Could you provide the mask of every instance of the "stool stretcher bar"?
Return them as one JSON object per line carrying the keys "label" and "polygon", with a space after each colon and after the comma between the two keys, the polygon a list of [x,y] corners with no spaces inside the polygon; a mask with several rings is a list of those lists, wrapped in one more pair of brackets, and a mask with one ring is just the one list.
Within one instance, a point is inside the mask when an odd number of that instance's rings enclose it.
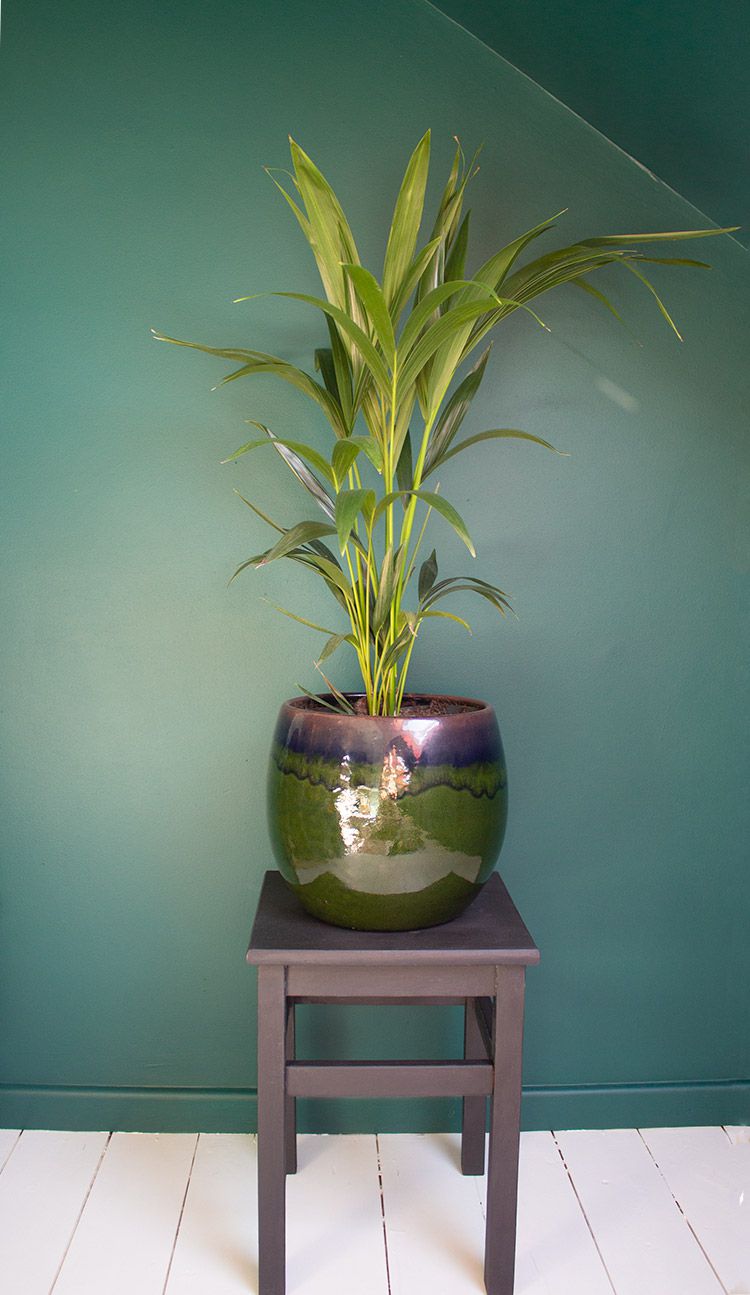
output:
{"label": "stool stretcher bar", "polygon": [[461,1061],[440,1062],[391,1060],[374,1062],[360,1061],[336,1062],[289,1062],[286,1067],[288,1095],[296,1097],[336,1098],[341,1097],[416,1097],[487,1096],[492,1092],[493,1066],[488,1062]]}
{"label": "stool stretcher bar", "polygon": [[292,997],[320,997],[327,1001],[351,999],[372,996],[375,985],[378,997],[389,999],[403,999],[409,997],[454,997],[492,996],[495,991],[495,967],[491,965],[466,966],[410,964],[361,966],[343,963],[335,966],[320,964],[288,965],[287,994]]}

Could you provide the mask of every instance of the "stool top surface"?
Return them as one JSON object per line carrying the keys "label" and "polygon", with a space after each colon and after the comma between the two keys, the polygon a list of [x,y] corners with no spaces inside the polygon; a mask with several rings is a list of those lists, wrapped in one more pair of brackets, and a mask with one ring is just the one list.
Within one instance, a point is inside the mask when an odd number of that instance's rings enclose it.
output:
{"label": "stool top surface", "polygon": [[538,962],[540,955],[499,874],[493,873],[478,896],[460,916],[445,924],[421,930],[398,932],[360,932],[332,926],[308,915],[279,872],[269,870],[265,875],[246,960],[252,964],[301,964],[325,963],[380,964],[429,963],[498,964],[509,963],[527,965]]}

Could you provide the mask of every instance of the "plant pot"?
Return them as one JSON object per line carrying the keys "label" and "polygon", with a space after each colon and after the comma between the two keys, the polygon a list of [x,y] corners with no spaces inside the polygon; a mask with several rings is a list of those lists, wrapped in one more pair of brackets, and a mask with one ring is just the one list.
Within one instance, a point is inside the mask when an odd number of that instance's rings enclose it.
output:
{"label": "plant pot", "polygon": [[328,923],[352,929],[391,931],[422,928],[450,921],[467,907],[492,872],[502,845],[507,813],[506,771],[499,727],[491,705],[458,697],[409,697],[409,713],[396,717],[336,714],[301,696],[281,705],[270,760],[268,795],[271,836],[278,867],[309,913]]}

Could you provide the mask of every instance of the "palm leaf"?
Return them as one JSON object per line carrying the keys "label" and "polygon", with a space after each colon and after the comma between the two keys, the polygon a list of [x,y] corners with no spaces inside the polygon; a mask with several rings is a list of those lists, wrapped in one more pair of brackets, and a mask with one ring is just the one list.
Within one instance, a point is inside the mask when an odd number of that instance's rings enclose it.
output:
{"label": "palm leaf", "polygon": [[552,217],[548,218],[512,241],[487,260],[473,276],[475,280],[497,291],[504,282],[510,270],[518,257],[530,243],[553,227],[556,220],[564,213],[564,209]]}
{"label": "palm leaf", "polygon": [[278,612],[300,624],[319,632],[332,636],[335,632],[307,619],[302,617],[278,604],[269,599],[265,599],[265,601]]}
{"label": "palm leaf", "polygon": [[622,317],[609,299],[605,294],[582,278],[578,278],[573,281],[573,286],[585,292],[597,300],[621,323],[623,323]]}
{"label": "palm leaf", "polygon": [[418,581],[418,595],[420,603],[426,598],[433,586],[436,580],[438,572],[438,565],[436,552],[434,548],[428,558],[422,563],[419,574]]}
{"label": "palm leaf", "polygon": [[395,327],[403,310],[421,278],[425,272],[441,242],[441,238],[435,238],[429,242],[418,252],[405,273],[390,307],[391,316]]}
{"label": "palm leaf", "polygon": [[340,551],[343,555],[357,517],[371,496],[373,508],[375,499],[373,490],[359,489],[340,491],[336,498],[335,513],[335,519]]}
{"label": "palm leaf", "polygon": [[673,241],[706,237],[710,237],[737,232],[740,226],[682,231],[671,231],[614,235],[590,238],[585,241],[591,246],[617,246],[621,244],[644,243],[663,241]]}
{"label": "palm leaf", "polygon": [[326,294],[332,302],[343,309],[347,303],[345,282],[341,266],[342,262],[360,263],[353,235],[338,198],[322,173],[298,144],[290,138],[290,148],[296,181],[306,212],[309,225],[308,241],[315,257]]}
{"label": "palm leaf", "polygon": [[393,546],[389,545],[386,550],[382,565],[374,607],[371,618],[371,627],[373,634],[377,634],[381,627],[391,606],[395,576],[394,569],[394,555]]}
{"label": "palm leaf", "polygon": [[673,330],[679,341],[684,340],[675,323],[659,295],[651,282],[629,259],[623,262],[626,267],[647,289],[654,297],[661,314]]}
{"label": "palm leaf", "polygon": [[345,707],[340,704],[336,705],[329,702],[322,696],[313,692],[297,682],[296,686],[302,694],[326,709],[338,715],[343,714],[354,714],[353,708],[349,704]]}
{"label": "palm leaf", "polygon": [[[438,318],[419,339],[412,348],[399,373],[399,389],[402,393],[414,382],[417,376],[444,345],[454,339],[457,334],[463,335],[465,327],[487,312],[491,304],[496,304],[497,298],[488,296],[485,300],[456,306],[450,311]],[[447,387],[455,370],[455,365],[449,375],[446,366],[441,366],[439,379],[436,384],[434,370],[430,380],[431,396],[430,405],[438,403],[432,394],[433,385]]]}
{"label": "palm leaf", "polygon": [[249,564],[261,566],[288,555],[291,551],[310,540],[335,533],[335,528],[331,525],[322,522],[304,521],[286,530],[278,542],[273,546],[255,558],[249,560]]}
{"label": "palm leaf", "polygon": [[470,218],[471,213],[467,212],[461,221],[454,241],[445,263],[445,280],[459,280],[464,278],[465,267],[468,248],[468,242]]}
{"label": "palm leaf", "polygon": [[476,552],[472,541],[465,524],[455,508],[442,496],[434,492],[418,489],[407,489],[390,492],[383,496],[375,508],[372,521],[373,525],[387,508],[398,499],[408,497],[420,499],[444,517],[449,523],[459,537],[469,550],[472,556],[476,557]]}
{"label": "palm leaf", "polygon": [[435,618],[448,619],[459,624],[468,632],[470,636],[473,636],[473,632],[469,623],[461,617],[443,610],[437,611],[433,610],[429,610],[421,613],[419,617],[420,621],[431,618]]}
{"label": "palm leaf", "polygon": [[[248,420],[253,425],[258,427],[266,433],[269,439],[295,476],[313,498],[329,519],[333,519],[335,506],[333,500],[317,477],[305,464],[295,448],[306,451],[306,457],[312,461],[322,460],[324,476],[332,482],[333,476],[329,465],[309,447],[296,443],[280,441],[266,425]],[[235,458],[249,447],[241,447],[227,462]],[[248,446],[254,446],[263,442],[251,442]]]}
{"label": "palm leaf", "polygon": [[447,403],[431,435],[426,458],[423,479],[437,466],[456,435],[476,393],[483,379],[491,349],[489,345],[479,359],[459,385]]}
{"label": "palm leaf", "polygon": [[315,664],[319,665],[334,653],[342,644],[346,642],[356,646],[356,642],[351,633],[332,633],[323,648]]}
{"label": "palm leaf", "polygon": [[[267,434],[265,438],[255,439],[243,445],[227,458],[221,461],[222,465],[235,461],[248,452],[264,446],[273,445],[284,458],[282,451],[291,451],[294,460],[305,460],[320,472],[333,486],[334,478],[330,465],[320,453],[304,443],[277,437],[263,424],[248,420],[253,425],[258,427]],[[336,444],[345,444],[344,441]]]}
{"label": "palm leaf", "polygon": [[393,363],[396,347],[394,331],[385,296],[373,275],[361,265],[344,264],[343,269],[354,285],[361,304],[369,318],[376,339],[389,363]]}
{"label": "palm leaf", "polygon": [[475,434],[467,438],[435,459],[423,475],[424,479],[439,466],[467,448],[484,441],[499,439],[518,439],[532,442],[563,456],[567,456],[565,452],[558,451],[549,442],[529,433],[515,429],[495,429]]}
{"label": "palm leaf", "polygon": [[217,348],[178,339],[159,333],[152,329],[155,339],[241,363],[241,368],[226,376],[218,385],[222,385],[241,377],[266,373],[271,374],[290,384],[317,403],[326,415],[337,436],[346,435],[347,429],[339,402],[334,399],[329,391],[301,369],[273,355],[236,348]]}
{"label": "palm leaf", "polygon": [[359,353],[367,365],[374,379],[383,393],[388,396],[390,388],[388,373],[383,360],[363,328],[347,313],[324,299],[305,294],[286,292],[272,294],[273,295],[301,301],[318,309],[331,318],[346,335]]}
{"label": "palm leaf", "polygon": [[484,310],[499,306],[499,298],[473,281],[465,280],[456,280],[443,283],[428,292],[414,308],[399,338],[399,352],[401,363],[404,364],[409,354],[414,348],[425,328],[431,321],[437,322],[441,318],[439,309],[451,296],[464,295],[464,289],[471,287],[480,287],[481,299],[484,303]]}
{"label": "palm leaf", "polygon": [[284,534],[285,528],[276,523],[254,504],[242,495],[239,491],[235,490],[234,493],[237,494],[241,501],[265,522],[278,532]]}
{"label": "palm leaf", "polygon": [[383,294],[389,306],[393,304],[413,257],[422,217],[430,153],[430,131],[428,130],[417,145],[409,160],[396,203],[385,254],[383,276]]}

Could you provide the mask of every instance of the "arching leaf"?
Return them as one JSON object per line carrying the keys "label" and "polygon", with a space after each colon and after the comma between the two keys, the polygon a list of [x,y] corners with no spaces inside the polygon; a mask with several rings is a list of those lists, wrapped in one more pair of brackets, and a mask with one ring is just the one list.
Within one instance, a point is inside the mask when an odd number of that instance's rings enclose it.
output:
{"label": "arching leaf", "polygon": [[356,642],[351,633],[334,633],[327,641],[318,657],[317,664],[321,663],[327,659],[345,642],[350,644],[356,647]]}
{"label": "arching leaf", "polygon": [[499,439],[518,439],[528,441],[544,447],[561,456],[567,457],[566,453],[557,450],[548,442],[532,434],[514,429],[494,429],[473,435],[447,451],[434,461],[424,474],[425,479],[431,472],[462,451],[483,441]]}
{"label": "arching leaf", "polygon": [[218,385],[224,385],[241,377],[265,374],[273,375],[293,386],[318,404],[330,422],[337,436],[346,435],[347,431],[340,405],[325,388],[301,369],[273,355],[236,348],[214,348],[174,338],[151,330],[155,339],[241,363],[241,367],[223,378]]}
{"label": "arching leaf", "polygon": [[239,568],[235,575],[247,565],[262,566],[287,555],[293,550],[312,539],[335,533],[333,526],[320,522],[304,521],[295,525],[285,532],[277,543],[269,549],[254,558],[250,559]]}
{"label": "arching leaf", "polygon": [[281,455],[283,450],[291,451],[295,458],[305,460],[318,470],[332,485],[334,481],[331,466],[318,451],[302,442],[292,441],[275,436],[264,424],[248,420],[251,424],[262,430],[267,434],[265,438],[255,439],[245,444],[221,462],[222,465],[235,461],[245,454],[253,450],[264,446],[273,445]]}

